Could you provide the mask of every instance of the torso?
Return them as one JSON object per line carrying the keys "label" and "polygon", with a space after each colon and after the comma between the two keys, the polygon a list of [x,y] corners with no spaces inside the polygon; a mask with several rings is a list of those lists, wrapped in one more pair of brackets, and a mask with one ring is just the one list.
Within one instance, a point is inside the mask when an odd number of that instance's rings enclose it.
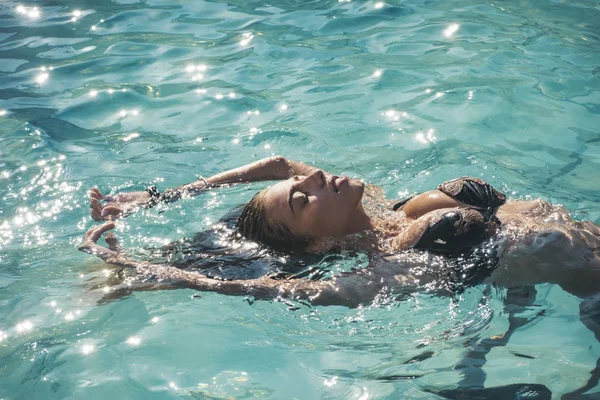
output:
{"label": "torso", "polygon": [[[552,283],[560,285],[566,291],[580,297],[589,296],[600,291],[600,227],[588,221],[580,222],[573,221],[565,209],[541,200],[525,201],[516,200],[507,202],[498,208],[495,215],[500,221],[501,228],[494,241],[501,257],[497,267],[490,274],[486,281],[506,287]],[[369,195],[371,206],[365,207],[390,224],[390,233],[396,232],[398,238],[425,219],[426,214],[465,206],[466,205],[437,190],[426,192],[411,198],[398,212],[382,211],[382,192],[379,188],[373,188]],[[413,258],[418,256],[396,251],[410,248],[394,248],[392,243],[391,248],[383,251],[392,254],[388,262],[399,264],[392,269],[387,262],[384,269],[390,269],[397,276],[396,283],[402,285],[401,279],[409,281],[424,277],[423,270],[430,262],[416,262]],[[430,279],[437,280],[435,272],[430,271]],[[419,264],[417,273],[410,272]]]}

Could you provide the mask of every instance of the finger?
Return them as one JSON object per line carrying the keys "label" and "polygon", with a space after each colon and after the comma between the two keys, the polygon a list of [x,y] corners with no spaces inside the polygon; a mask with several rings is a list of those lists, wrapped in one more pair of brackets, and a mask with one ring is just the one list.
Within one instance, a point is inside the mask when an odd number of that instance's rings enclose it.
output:
{"label": "finger", "polygon": [[90,241],[94,243],[96,243],[103,233],[109,230],[114,229],[116,223],[112,222],[108,222],[101,225],[99,225],[91,229],[86,233],[85,238],[86,241]]}
{"label": "finger", "polygon": [[118,218],[123,212],[124,211],[120,208],[115,206],[107,206],[102,209],[101,214],[102,218],[105,219]]}
{"label": "finger", "polygon": [[93,219],[97,220],[101,220],[102,218],[101,216],[102,208],[97,199],[93,198],[90,201],[90,212]]}
{"label": "finger", "polygon": [[78,249],[87,253],[93,254],[106,261],[111,263],[110,259],[118,254],[113,251],[105,247],[99,245],[95,243],[87,242],[78,248]]}
{"label": "finger", "polygon": [[95,186],[94,188],[92,188],[89,194],[89,195],[91,198],[95,198],[99,200],[105,198]]}
{"label": "finger", "polygon": [[102,220],[101,216],[95,209],[91,208],[90,209],[90,214],[93,219],[97,221],[101,221]]}
{"label": "finger", "polygon": [[110,250],[117,252],[121,252],[121,247],[119,246],[117,237],[116,236],[113,232],[106,233],[105,240],[108,245]]}

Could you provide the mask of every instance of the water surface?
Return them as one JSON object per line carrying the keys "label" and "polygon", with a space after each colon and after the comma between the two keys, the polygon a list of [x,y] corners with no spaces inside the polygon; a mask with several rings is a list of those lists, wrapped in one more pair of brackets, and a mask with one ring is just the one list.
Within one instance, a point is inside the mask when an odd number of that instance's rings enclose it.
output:
{"label": "water surface", "polygon": [[[277,153],[381,186],[391,199],[430,189],[443,181],[462,175],[481,176],[514,198],[541,198],[567,207],[575,218],[599,222],[600,104],[600,4],[596,1],[383,1],[163,1],[105,1],[0,3],[0,397],[8,399],[201,398],[432,398],[431,391],[483,384],[488,387],[518,383],[547,385],[556,398],[585,384],[600,355],[600,344],[579,321],[579,300],[553,285],[538,285],[535,303],[520,312],[533,321],[514,333],[507,346],[494,348],[481,368],[458,369],[469,351],[485,338],[503,333],[508,326],[504,289],[477,286],[452,299],[421,292],[402,299],[390,298],[356,309],[261,301],[183,290],[144,291],[126,295],[116,289],[118,271],[75,249],[85,231],[95,224],[88,216],[87,190],[94,185],[107,192],[141,189],[153,183],[163,190]],[[212,191],[198,198],[132,215],[116,230],[125,247],[136,253],[204,231],[266,184],[255,184]],[[329,274],[365,265],[359,255],[314,261]],[[254,264],[253,269],[236,268],[235,273],[250,277],[270,271],[271,265]]]}

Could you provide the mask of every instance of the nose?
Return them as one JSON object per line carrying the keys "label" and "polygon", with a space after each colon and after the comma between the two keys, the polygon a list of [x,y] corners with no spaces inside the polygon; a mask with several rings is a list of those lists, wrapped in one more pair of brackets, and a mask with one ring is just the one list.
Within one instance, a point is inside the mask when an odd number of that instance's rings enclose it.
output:
{"label": "nose", "polygon": [[302,179],[302,183],[307,184],[312,186],[313,185],[321,187],[325,184],[325,175],[323,171],[319,169],[317,169],[313,171],[313,172],[306,176]]}

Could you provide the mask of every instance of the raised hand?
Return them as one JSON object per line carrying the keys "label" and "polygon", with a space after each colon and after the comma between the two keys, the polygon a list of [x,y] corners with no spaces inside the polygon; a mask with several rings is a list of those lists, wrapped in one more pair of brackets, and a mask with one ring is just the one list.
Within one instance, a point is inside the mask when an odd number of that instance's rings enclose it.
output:
{"label": "raised hand", "polygon": [[96,255],[106,261],[110,260],[114,260],[118,258],[120,251],[116,238],[112,233],[107,234],[106,239],[105,239],[109,247],[107,248],[97,244],[98,239],[102,236],[102,234],[115,228],[115,222],[107,222],[92,228],[85,234],[83,243],[77,248],[81,251]]}
{"label": "raised hand", "polygon": [[92,188],[89,194],[90,198],[90,212],[93,219],[98,221],[107,220],[113,220],[131,213],[138,208],[148,204],[151,197],[149,193],[145,191],[130,192],[124,193],[119,193],[113,196],[105,196],[96,188]]}

